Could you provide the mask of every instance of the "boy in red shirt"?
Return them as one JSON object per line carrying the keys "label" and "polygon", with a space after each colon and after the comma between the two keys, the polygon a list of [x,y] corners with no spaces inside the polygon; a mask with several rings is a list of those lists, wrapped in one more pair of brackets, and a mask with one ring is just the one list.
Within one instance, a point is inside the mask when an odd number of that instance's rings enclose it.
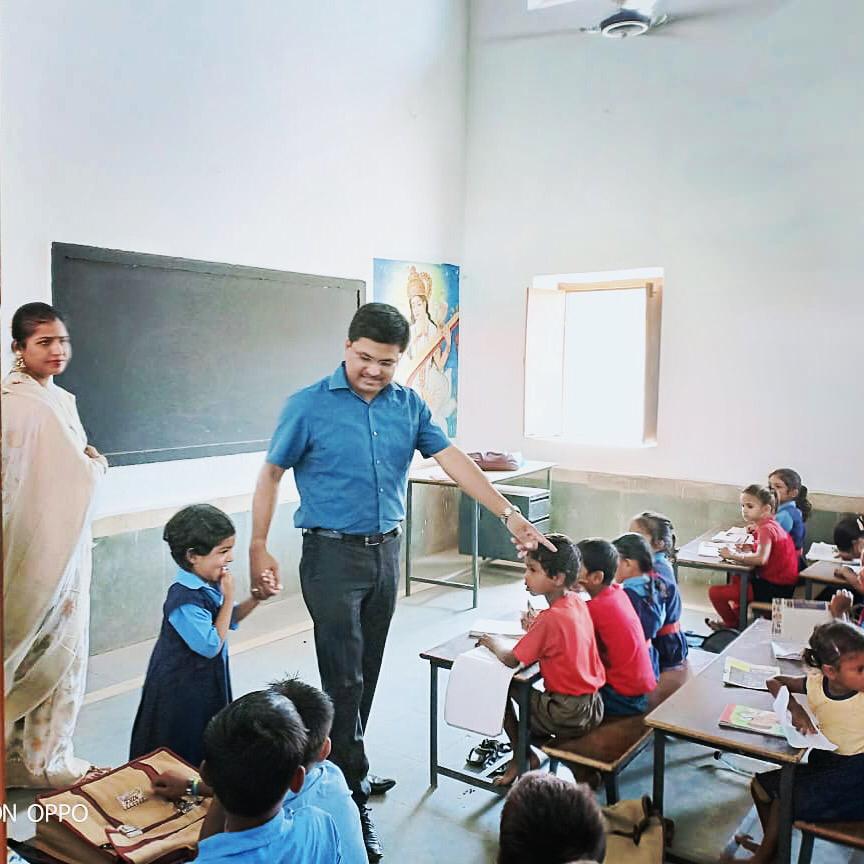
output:
{"label": "boy in red shirt", "polygon": [[657,686],[648,646],[639,617],[621,584],[614,581],[619,557],[616,548],[605,540],[595,538],[579,541],[578,546],[582,559],[578,582],[591,597],[587,605],[592,620],[600,654],[606,673],[606,683],[600,690],[605,716],[643,714],[647,709],[647,694]]}
{"label": "boy in red shirt", "polygon": [[[542,546],[528,552],[525,559],[526,590],[533,595],[544,594],[550,607],[538,614],[531,612],[522,617],[522,627],[528,631],[511,650],[507,643],[485,633],[477,643],[486,647],[510,668],[539,662],[546,691],[532,690],[530,696],[530,728],[533,735],[571,737],[583,734],[599,724],[603,717],[603,702],[597,691],[605,684],[606,676],[598,651],[590,615],[584,601],[572,591],[580,570],[581,556],[578,547],[563,534],[547,534],[547,538],[555,548],[554,552]],[[514,750],[517,745],[517,718],[511,701],[505,711],[504,728]],[[496,785],[510,785],[517,776],[517,760],[515,754],[503,775],[495,780]],[[529,749],[529,764],[532,769],[539,767],[539,758]]]}

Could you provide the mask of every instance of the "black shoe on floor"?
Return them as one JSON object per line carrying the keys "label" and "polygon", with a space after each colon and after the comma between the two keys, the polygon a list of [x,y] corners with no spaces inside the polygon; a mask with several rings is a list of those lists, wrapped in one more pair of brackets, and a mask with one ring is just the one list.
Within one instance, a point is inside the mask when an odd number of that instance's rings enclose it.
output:
{"label": "black shoe on floor", "polygon": [[370,785],[370,795],[383,795],[397,784],[395,779],[381,777],[373,774],[368,774],[367,779]]}
{"label": "black shoe on floor", "polygon": [[383,856],[383,848],[376,829],[371,817],[371,809],[365,805],[358,805],[360,819],[364,842],[369,862],[379,862]]}

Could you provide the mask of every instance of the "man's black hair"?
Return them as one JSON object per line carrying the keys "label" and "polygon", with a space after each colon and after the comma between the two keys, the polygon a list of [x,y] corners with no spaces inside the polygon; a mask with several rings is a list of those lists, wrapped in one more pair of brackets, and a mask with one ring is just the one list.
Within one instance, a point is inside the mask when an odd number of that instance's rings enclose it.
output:
{"label": "man's black hair", "polygon": [[203,742],[205,778],[226,811],[234,816],[261,817],[282,801],[298,768],[303,765],[307,742],[307,737],[302,720],[290,700],[271,690],[252,692],[229,704],[212,718],[205,729]]}
{"label": "man's black hair", "polygon": [[406,349],[409,341],[410,330],[408,321],[396,307],[384,303],[370,302],[361,306],[354,315],[349,326],[348,339],[352,342],[362,338],[366,338],[374,342],[389,345],[397,345],[403,353]]}

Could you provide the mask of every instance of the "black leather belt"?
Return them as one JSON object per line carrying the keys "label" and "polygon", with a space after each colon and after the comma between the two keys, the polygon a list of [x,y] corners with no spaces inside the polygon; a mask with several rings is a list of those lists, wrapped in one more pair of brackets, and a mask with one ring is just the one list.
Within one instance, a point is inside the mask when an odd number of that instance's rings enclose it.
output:
{"label": "black leather belt", "polygon": [[365,546],[375,546],[383,544],[389,540],[399,536],[402,532],[401,526],[396,526],[395,528],[385,533],[379,533],[368,535],[356,535],[328,529],[320,528],[307,528],[302,531],[303,534],[312,534],[349,543]]}

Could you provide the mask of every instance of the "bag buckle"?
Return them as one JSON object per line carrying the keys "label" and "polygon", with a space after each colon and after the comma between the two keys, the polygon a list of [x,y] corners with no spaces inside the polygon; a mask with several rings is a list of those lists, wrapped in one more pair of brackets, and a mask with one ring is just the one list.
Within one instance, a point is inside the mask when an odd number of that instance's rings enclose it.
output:
{"label": "bag buckle", "polygon": [[117,826],[117,830],[127,838],[131,838],[139,836],[143,834],[143,829],[133,825],[127,824],[122,824]]}
{"label": "bag buckle", "polygon": [[371,535],[364,536],[364,545],[367,547],[381,545],[384,540],[384,535],[380,533],[379,534]]}

